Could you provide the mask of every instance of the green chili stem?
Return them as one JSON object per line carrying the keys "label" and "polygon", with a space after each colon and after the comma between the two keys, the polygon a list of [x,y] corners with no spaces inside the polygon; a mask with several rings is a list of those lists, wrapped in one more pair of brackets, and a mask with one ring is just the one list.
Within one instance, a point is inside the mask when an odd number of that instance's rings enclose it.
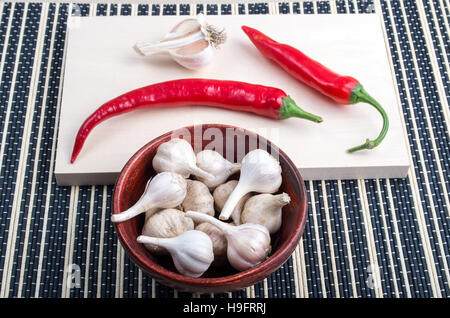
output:
{"label": "green chili stem", "polygon": [[288,96],[287,96],[283,98],[283,100],[282,105],[278,111],[279,113],[279,119],[284,119],[292,117],[297,117],[309,120],[315,122],[319,123],[323,121],[321,117],[318,116],[305,111],[298,106],[296,104],[292,98]]}
{"label": "green chili stem", "polygon": [[381,105],[372,97],[366,92],[362,85],[358,83],[356,87],[352,90],[351,95],[351,99],[350,103],[353,104],[360,102],[364,102],[369,104],[376,108],[381,115],[383,119],[383,126],[381,131],[377,138],[373,140],[367,139],[365,143],[347,150],[350,153],[360,150],[367,149],[372,149],[379,145],[385,137],[387,133],[389,126],[389,120],[387,114]]}

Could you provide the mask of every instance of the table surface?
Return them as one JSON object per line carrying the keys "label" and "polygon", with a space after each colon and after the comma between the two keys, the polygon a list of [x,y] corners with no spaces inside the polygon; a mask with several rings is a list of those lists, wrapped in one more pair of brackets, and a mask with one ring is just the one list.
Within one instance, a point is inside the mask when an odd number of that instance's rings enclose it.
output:
{"label": "table surface", "polygon": [[[68,12],[84,15],[191,15],[201,11],[212,14],[378,14],[384,19],[383,29],[402,113],[412,169],[406,179],[334,180],[308,181],[309,211],[305,232],[293,255],[279,270],[258,284],[234,293],[213,295],[222,297],[450,297],[450,230],[449,177],[450,173],[449,110],[450,95],[449,70],[449,15],[450,5],[448,0],[414,1],[357,0],[320,1],[209,5],[194,4],[180,5],[114,4],[0,3],[0,267],[1,297],[212,297],[179,292],[156,282],[142,273],[126,256],[118,241],[110,221],[112,186],[58,187],[54,178],[54,165],[64,64]],[[67,284],[66,273],[74,273],[74,285]]]}

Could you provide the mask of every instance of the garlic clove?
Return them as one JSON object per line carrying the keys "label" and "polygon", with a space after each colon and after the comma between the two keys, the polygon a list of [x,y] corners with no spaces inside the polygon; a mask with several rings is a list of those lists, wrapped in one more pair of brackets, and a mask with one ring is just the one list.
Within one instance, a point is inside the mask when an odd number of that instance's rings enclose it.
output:
{"label": "garlic clove", "polygon": [[[213,193],[214,202],[216,207],[218,211],[222,211],[225,204],[230,195],[238,183],[238,180],[231,180],[227,182],[216,187]],[[233,221],[236,225],[241,225],[241,213],[245,203],[251,196],[250,192],[241,198],[236,205],[232,212],[231,217]],[[194,210],[196,209],[191,209]]]}
{"label": "garlic clove", "polygon": [[143,194],[135,204],[127,210],[117,214],[113,214],[111,218],[111,222],[122,222],[130,219],[142,213],[146,213],[146,218],[147,218],[158,210],[155,208],[173,208],[181,204],[186,195],[187,184],[185,179],[178,174],[171,172],[161,172],[151,179],[147,184]]}
{"label": "garlic clove", "polygon": [[256,149],[249,152],[242,160],[241,172],[238,184],[237,185],[227,200],[219,216],[219,219],[224,220],[228,219],[241,198],[250,192],[269,193],[277,192],[282,182],[280,163],[272,156],[268,152],[261,149]]}
{"label": "garlic clove", "polygon": [[208,42],[204,40],[199,40],[192,43],[188,46],[183,47],[177,50],[170,51],[169,53],[174,60],[178,63],[186,68],[193,70],[197,69],[202,68],[211,62],[213,58],[214,54],[212,46]]}
{"label": "garlic clove", "polygon": [[196,18],[192,18],[186,19],[180,22],[174,26],[170,32],[164,36],[162,41],[175,39],[184,37],[187,35],[195,33],[199,31],[201,31],[201,24],[204,23],[204,15],[200,13],[201,14],[198,14]]}
{"label": "garlic clove", "polygon": [[[147,219],[142,230],[142,235],[161,238],[168,238],[175,237],[189,230],[194,230],[194,223],[191,218],[186,217],[183,211],[175,209],[164,209],[157,212]],[[160,247],[149,244],[145,244],[145,247],[151,252],[158,254],[163,254],[167,252],[166,250]]]}
{"label": "garlic clove", "polygon": [[194,210],[199,212],[208,214],[214,216],[215,212],[214,207],[214,200],[207,186],[200,181],[192,180],[186,180],[187,184],[187,193],[185,198],[183,202],[182,201],[182,206],[185,211],[190,210]]}
{"label": "garlic clove", "polygon": [[239,171],[242,165],[238,163],[232,163],[224,158],[222,155],[215,151],[211,150],[203,150],[196,155],[196,162],[198,167],[214,176],[215,177],[211,179],[205,178],[199,178],[202,182],[206,184],[211,190],[218,186],[222,184],[233,174]]}
{"label": "garlic clove", "polygon": [[197,177],[209,179],[215,177],[196,166],[196,157],[191,145],[186,140],[179,138],[174,138],[158,146],[157,152],[152,161],[153,168],[158,172],[169,171],[177,173],[187,179],[191,174]]}
{"label": "garlic clove", "polygon": [[137,42],[134,46],[135,51],[140,55],[147,56],[158,53],[167,53],[177,62],[181,65],[189,69],[198,69],[210,63],[213,57],[213,48],[216,48],[225,42],[226,36],[224,30],[220,30],[206,23],[203,14],[199,14],[195,19],[187,19],[180,22],[160,41],[155,43],[145,42]]}
{"label": "garlic clove", "polygon": [[268,194],[261,194],[251,197],[245,204],[241,216],[241,223],[251,223],[260,224],[266,227],[270,234],[276,233],[280,228],[282,223],[282,207],[290,203],[290,196],[286,193],[276,195]]}
{"label": "garlic clove", "polygon": [[191,230],[185,232],[178,236],[171,238],[160,238],[150,237],[142,235],[137,238],[137,242],[144,244],[150,244],[165,248],[171,254],[176,269],[183,275],[191,277],[200,277],[210,266],[214,259],[213,248],[212,242],[209,236],[203,232],[195,230]]}
{"label": "garlic clove", "polygon": [[241,271],[249,269],[255,266],[265,260],[271,250],[271,240],[269,232],[263,225],[248,223],[237,226],[228,224],[208,215],[193,211],[189,211],[185,213],[187,217],[191,217],[195,222],[208,222],[222,230],[227,240],[227,256],[228,260],[233,267],[238,270]]}
{"label": "garlic clove", "polygon": [[166,52],[170,49],[178,48],[183,47],[198,40],[205,39],[198,19],[185,19],[179,23],[167,34],[158,42],[154,43],[145,41],[135,43],[134,49],[140,54],[146,56],[162,52]]}
{"label": "garlic clove", "polygon": [[169,53],[171,53],[170,49],[174,49],[185,48],[190,47],[192,43],[199,41],[203,41],[208,42],[204,40],[204,37],[200,31],[192,34],[187,34],[186,37],[182,38],[165,39],[162,41],[154,44],[144,43],[137,43],[134,47],[137,52],[142,55],[146,56],[166,51]]}

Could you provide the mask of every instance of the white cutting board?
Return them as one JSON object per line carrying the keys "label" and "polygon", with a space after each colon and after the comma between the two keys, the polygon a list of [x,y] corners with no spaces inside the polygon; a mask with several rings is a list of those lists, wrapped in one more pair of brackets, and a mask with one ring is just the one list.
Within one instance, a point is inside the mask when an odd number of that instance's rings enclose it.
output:
{"label": "white cutting board", "polygon": [[[157,41],[184,17],[175,16],[141,17],[83,17],[69,30],[55,171],[57,183],[61,185],[86,184],[113,184],[125,162],[143,145],[154,138],[171,130],[202,123],[221,123],[247,128],[269,139],[288,154],[306,180],[406,177],[409,163],[398,105],[379,17],[375,15],[237,15],[233,16],[207,16],[208,23],[227,28],[228,41],[216,53],[213,63],[201,71],[190,71],[181,67],[166,56],[141,57],[131,48],[136,41],[147,40]],[[319,124],[300,119],[274,120],[247,113],[204,107],[193,106],[170,109],[150,109],[133,112],[107,120],[95,128],[88,138],[76,162],[70,165],[70,158],[76,134],[84,119],[103,103],[127,91],[154,83],[175,79],[193,77],[237,80],[281,88],[306,110],[323,117],[324,121]],[[372,107],[362,103],[349,106],[338,105],[297,81],[261,55],[240,28],[244,24],[258,29],[277,40],[292,45],[340,74],[354,76],[385,107],[390,119],[390,130],[379,148],[348,154],[346,150],[378,135],[382,124],[381,115]]]}

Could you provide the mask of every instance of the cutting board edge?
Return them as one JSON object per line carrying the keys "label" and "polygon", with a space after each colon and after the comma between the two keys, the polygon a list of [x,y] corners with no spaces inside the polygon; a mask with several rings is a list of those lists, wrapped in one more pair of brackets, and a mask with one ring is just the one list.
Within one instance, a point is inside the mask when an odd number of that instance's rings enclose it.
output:
{"label": "cutting board edge", "polygon": [[[379,171],[380,167],[361,167],[357,168],[353,167],[305,168],[298,168],[304,181],[329,180],[346,180],[363,179],[406,178],[410,167],[409,165],[401,165],[397,166],[391,166],[389,167],[383,166],[383,174],[381,177]],[[67,173],[55,171],[55,177],[58,186],[72,186],[76,185],[80,186],[87,185],[114,185],[121,172],[114,172],[92,173],[88,172],[82,173]]]}

